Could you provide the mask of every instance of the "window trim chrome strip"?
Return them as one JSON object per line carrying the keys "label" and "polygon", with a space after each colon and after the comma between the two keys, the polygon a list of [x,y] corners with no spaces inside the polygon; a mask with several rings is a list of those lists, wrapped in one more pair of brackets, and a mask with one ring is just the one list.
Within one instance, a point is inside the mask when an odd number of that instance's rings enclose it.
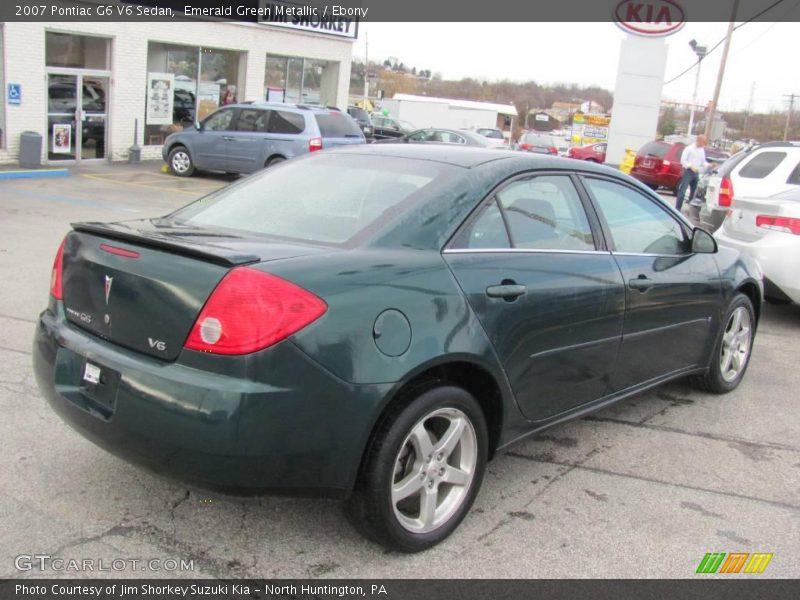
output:
{"label": "window trim chrome strip", "polygon": [[488,253],[522,253],[545,254],[594,254],[611,255],[612,253],[607,250],[579,250],[557,249],[536,249],[514,248],[456,248],[447,248],[442,251],[442,254]]}

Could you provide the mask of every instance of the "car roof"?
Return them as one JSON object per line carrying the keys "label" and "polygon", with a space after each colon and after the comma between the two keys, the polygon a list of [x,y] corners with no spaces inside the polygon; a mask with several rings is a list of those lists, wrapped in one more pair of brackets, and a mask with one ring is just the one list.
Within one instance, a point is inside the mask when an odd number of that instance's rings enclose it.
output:
{"label": "car roof", "polygon": [[383,156],[433,161],[469,169],[490,163],[504,164],[509,172],[542,169],[567,170],[574,172],[590,172],[621,177],[627,181],[634,181],[615,169],[593,163],[565,158],[510,151],[505,149],[447,144],[358,144],[360,145],[341,146],[325,152]]}
{"label": "car roof", "polygon": [[283,110],[290,109],[288,110],[310,111],[316,113],[331,113],[335,112],[342,113],[337,107],[328,107],[320,105],[302,104],[283,103],[259,101],[248,101],[227,105],[231,107],[245,108],[249,107],[282,109]]}

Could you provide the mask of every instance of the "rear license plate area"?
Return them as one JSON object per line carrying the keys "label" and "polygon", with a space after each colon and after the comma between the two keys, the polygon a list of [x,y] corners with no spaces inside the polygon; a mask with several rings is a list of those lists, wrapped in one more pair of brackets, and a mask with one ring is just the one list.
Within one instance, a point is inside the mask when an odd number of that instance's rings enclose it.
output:
{"label": "rear license plate area", "polygon": [[83,396],[96,403],[108,411],[113,411],[115,407],[116,397],[119,384],[120,376],[119,372],[89,360],[86,360],[81,371],[82,375],[79,385],[79,390]]}
{"label": "rear license plate area", "polygon": [[654,163],[653,162],[651,159],[644,159],[642,162],[642,166],[645,167],[652,167]]}

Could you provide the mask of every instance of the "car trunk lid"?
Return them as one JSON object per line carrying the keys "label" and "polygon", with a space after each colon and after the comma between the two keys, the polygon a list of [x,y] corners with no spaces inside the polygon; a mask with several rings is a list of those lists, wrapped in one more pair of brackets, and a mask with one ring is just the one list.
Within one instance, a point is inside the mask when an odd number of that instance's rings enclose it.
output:
{"label": "car trunk lid", "polygon": [[63,300],[66,317],[74,325],[113,343],[167,361],[176,359],[197,316],[211,293],[225,274],[234,266],[306,255],[329,250],[310,246],[266,242],[205,229],[181,227],[163,220],[113,224],[85,223],[75,224],[65,243],[63,258]]}
{"label": "car trunk lid", "polygon": [[771,233],[776,225],[780,225],[780,221],[772,222],[776,219],[800,219],[800,205],[797,201],[751,198],[735,198],[733,206],[723,225],[725,233],[732,238],[747,242],[756,241]]}

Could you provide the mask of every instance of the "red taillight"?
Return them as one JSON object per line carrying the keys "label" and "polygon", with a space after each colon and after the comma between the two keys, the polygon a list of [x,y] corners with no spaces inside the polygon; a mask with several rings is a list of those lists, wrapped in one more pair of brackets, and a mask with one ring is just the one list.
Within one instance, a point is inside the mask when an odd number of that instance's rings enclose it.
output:
{"label": "red taillight", "polygon": [[670,169],[671,163],[667,160],[663,160],[658,170],[659,173],[668,173]]}
{"label": "red taillight", "polygon": [[549,153],[555,155],[557,155],[558,151],[556,147],[549,147],[548,150]]}
{"label": "red taillight", "polygon": [[323,146],[322,138],[316,137],[318,138],[313,138],[309,140],[308,145],[308,149],[310,153],[315,151],[322,150]]}
{"label": "red taillight", "polygon": [[230,271],[217,286],[201,311],[185,343],[187,349],[218,354],[233,355],[252,353],[274,344],[290,336],[320,317],[327,309],[325,302],[313,294],[286,280],[248,267],[238,267]]}
{"label": "red taillight", "polygon": [[730,207],[734,193],[731,179],[725,175],[721,180],[718,198],[719,206]]}
{"label": "red taillight", "polygon": [[779,217],[767,215],[758,215],[756,219],[756,226],[772,230],[779,231],[786,233],[791,233],[795,235],[800,235],[800,218]]}
{"label": "red taillight", "polygon": [[533,147],[532,146],[531,144],[524,143],[520,145],[520,148],[523,150],[529,150]]}
{"label": "red taillight", "polygon": [[57,251],[51,272],[50,293],[56,300],[61,300],[63,295],[62,292],[63,256],[63,251],[66,239],[66,237],[62,241]]}

